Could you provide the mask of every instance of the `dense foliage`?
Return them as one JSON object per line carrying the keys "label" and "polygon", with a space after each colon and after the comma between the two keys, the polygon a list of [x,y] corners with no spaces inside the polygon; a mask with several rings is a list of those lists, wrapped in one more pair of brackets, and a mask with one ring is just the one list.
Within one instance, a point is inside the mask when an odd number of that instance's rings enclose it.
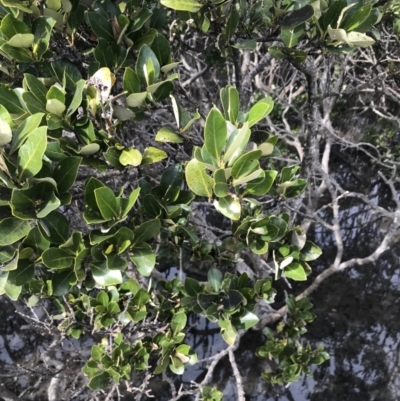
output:
{"label": "dense foliage", "polygon": [[[15,301],[23,298],[31,308],[46,301],[60,332],[76,339],[91,332],[114,338],[94,346],[83,371],[89,378],[88,386],[95,391],[131,378],[132,371],[149,371],[158,375],[167,369],[182,375],[186,366],[197,363],[197,355],[185,341],[189,314],[199,314],[218,324],[223,339],[232,347],[242,332],[260,324],[256,306],[275,302],[275,280],[305,281],[311,272],[310,263],[322,253],[284,208],[277,212],[268,207],[270,202],[283,203],[299,197],[310,183],[310,169],[314,167],[311,153],[305,156],[302,165],[285,162],[279,149],[278,137],[260,126],[271,113],[283,113],[274,108],[274,97],[251,92],[251,75],[241,84],[240,69],[215,92],[214,105],[194,102],[186,90],[198,77],[182,81],[179,55],[195,39],[205,40],[206,69],[216,65],[224,76],[229,60],[237,62],[241,52],[252,52],[261,43],[271,42],[264,60],[285,60],[308,78],[308,137],[303,145],[311,150],[316,133],[315,120],[316,99],[311,78],[317,73],[310,60],[320,56],[344,55],[358,48],[368,48],[381,39],[377,25],[390,19],[395,32],[400,31],[398,3],[362,0],[274,1],[177,0],[112,2],[108,0],[84,1],[58,0],[38,1],[0,0],[0,72],[0,292]],[[288,316],[275,328],[265,328],[266,342],[256,355],[278,361],[274,371],[264,373],[264,378],[274,383],[289,383],[330,357],[321,348],[313,349],[298,338],[314,318],[309,301],[287,296]],[[155,268],[167,254],[202,262],[207,281],[187,275],[166,282]],[[233,266],[244,256],[258,258],[272,267],[266,275],[252,270],[238,273]],[[226,234],[221,242],[203,230],[209,214],[219,213]],[[221,393],[204,385],[199,388],[204,400],[220,400]]]}

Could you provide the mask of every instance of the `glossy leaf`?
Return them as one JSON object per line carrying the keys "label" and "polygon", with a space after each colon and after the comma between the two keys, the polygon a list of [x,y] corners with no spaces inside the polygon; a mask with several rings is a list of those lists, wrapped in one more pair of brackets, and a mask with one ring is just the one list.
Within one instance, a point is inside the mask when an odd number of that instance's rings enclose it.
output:
{"label": "glossy leaf", "polygon": [[159,130],[156,135],[155,140],[159,142],[172,143],[183,143],[184,141],[183,137],[177,134],[172,130],[168,128],[164,127]]}
{"label": "glossy leaf", "polygon": [[217,210],[225,216],[232,220],[236,221],[240,219],[241,213],[241,206],[239,201],[230,196],[226,196],[222,198],[220,198],[214,202],[214,205],[216,209]]}
{"label": "glossy leaf", "polygon": [[211,268],[208,272],[207,279],[208,277],[208,282],[212,288],[215,292],[219,292],[221,287],[223,277],[221,272],[218,270],[214,268]]}
{"label": "glossy leaf", "polygon": [[97,206],[102,216],[106,220],[112,220],[118,218],[118,210],[116,197],[111,189],[107,187],[103,187],[95,189],[94,193]]}
{"label": "glossy leaf", "polygon": [[100,390],[106,388],[109,383],[111,379],[111,377],[109,373],[105,371],[102,371],[102,372],[91,377],[91,378],[88,384],[88,387],[93,390]]}
{"label": "glossy leaf", "polygon": [[12,131],[10,126],[8,122],[1,118],[0,119],[0,147],[1,147],[11,142],[12,138]]}
{"label": "glossy leaf", "polygon": [[136,149],[130,149],[126,150],[123,150],[119,158],[119,162],[124,166],[130,165],[131,166],[137,166],[141,164],[142,160],[142,154]]}
{"label": "glossy leaf", "polygon": [[67,157],[59,162],[54,169],[53,173],[53,177],[57,183],[57,188],[59,193],[64,193],[68,191],[72,187],[75,182],[80,164],[83,158],[80,157]]}
{"label": "glossy leaf", "polygon": [[18,161],[19,179],[22,180],[35,176],[39,172],[42,167],[43,161],[42,161],[44,153],[46,148],[47,140],[47,127],[40,127],[31,132],[26,141],[21,147],[19,151],[18,157]]}
{"label": "glossy leaf", "polygon": [[77,82],[74,94],[70,104],[67,109],[66,113],[66,117],[70,117],[78,108],[80,105],[82,101],[83,90],[86,84],[86,81],[82,79]]}
{"label": "glossy leaf", "polygon": [[292,279],[296,281],[305,281],[307,278],[307,276],[304,269],[299,263],[295,262],[294,262],[285,267],[284,272],[285,276]]}
{"label": "glossy leaf", "polygon": [[185,175],[187,184],[192,192],[199,196],[204,196],[210,198],[212,197],[213,186],[214,182],[212,178],[208,175],[205,167],[203,163],[201,163],[195,159],[192,159],[187,165],[185,169]]}
{"label": "glossy leaf", "polygon": [[285,17],[282,22],[282,28],[287,29],[292,29],[306,22],[311,19],[314,15],[314,9],[311,5],[307,5],[298,10],[295,10],[290,13],[286,16]]}
{"label": "glossy leaf", "polygon": [[5,246],[13,244],[24,237],[29,234],[30,229],[30,223],[24,220],[20,220],[14,217],[10,217],[0,221],[0,246]]}
{"label": "glossy leaf", "polygon": [[150,245],[146,243],[142,243],[135,246],[130,254],[130,259],[136,266],[140,274],[146,277],[150,276],[155,266],[156,258],[154,253]]}
{"label": "glossy leaf", "polygon": [[108,21],[104,16],[97,12],[93,11],[94,12],[87,12],[87,17],[91,27],[98,38],[103,39],[108,42],[112,42],[114,39],[113,31],[112,30],[111,25]]}
{"label": "glossy leaf", "polygon": [[214,107],[210,112],[207,117],[205,125],[204,134],[204,146],[209,154],[217,160],[221,159],[221,154],[224,147],[226,143],[227,137],[227,131],[226,122],[220,111]]}
{"label": "glossy leaf", "polygon": [[[137,60],[135,70],[136,68],[136,73],[140,82],[144,85],[151,85],[154,81],[154,80],[158,78],[160,71],[160,64],[155,54],[148,45],[143,45],[140,50]],[[154,70],[154,76],[152,79],[149,75],[149,71],[148,68],[149,64],[149,60]]]}
{"label": "glossy leaf", "polygon": [[195,13],[199,11],[201,9],[202,5],[195,0],[161,0],[161,4],[162,4],[167,7],[178,11],[187,11],[191,13]]}
{"label": "glossy leaf", "polygon": [[259,101],[250,109],[248,118],[249,128],[263,119],[272,111],[274,104],[274,103],[271,97],[267,97]]}
{"label": "glossy leaf", "polygon": [[133,244],[139,244],[154,238],[158,236],[160,231],[161,225],[161,223],[159,219],[154,219],[143,222],[138,228],[137,227],[134,231],[134,235]]}
{"label": "glossy leaf", "polygon": [[174,335],[175,335],[182,331],[185,327],[187,323],[187,317],[185,313],[183,312],[177,312],[173,317],[170,324]]}
{"label": "glossy leaf", "polygon": [[121,284],[123,280],[122,279],[122,275],[120,270],[109,270],[104,262],[102,263],[90,263],[89,265],[93,278],[98,285],[102,287],[105,287],[113,285]]}
{"label": "glossy leaf", "polygon": [[164,151],[160,149],[153,147],[149,147],[145,149],[143,153],[143,157],[141,165],[143,165],[155,163],[160,161],[168,157],[167,153]]}
{"label": "glossy leaf", "polygon": [[43,252],[42,256],[42,260],[45,265],[49,268],[54,269],[63,269],[72,266],[73,260],[73,255],[69,252],[63,249],[55,248],[50,248]]}
{"label": "glossy leaf", "polygon": [[43,218],[39,220],[39,226],[41,234],[50,242],[56,244],[61,244],[65,243],[68,239],[70,230],[69,223],[66,217],[62,214],[57,211],[54,211],[49,214]]}

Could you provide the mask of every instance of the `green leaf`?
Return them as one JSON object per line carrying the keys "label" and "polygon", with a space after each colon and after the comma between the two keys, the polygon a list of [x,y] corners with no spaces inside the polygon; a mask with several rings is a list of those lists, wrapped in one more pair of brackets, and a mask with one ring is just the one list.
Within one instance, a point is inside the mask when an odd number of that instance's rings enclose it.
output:
{"label": "green leaf", "polygon": [[149,147],[145,149],[143,153],[143,157],[141,165],[143,165],[155,163],[160,161],[168,157],[167,153],[164,151],[160,149],[153,147]]}
{"label": "green leaf", "polygon": [[250,109],[247,122],[248,120],[249,127],[251,127],[266,117],[272,110],[273,109],[274,103],[271,97],[267,97],[259,101]]}
{"label": "green leaf", "polygon": [[75,274],[73,270],[67,270],[56,273],[52,276],[53,294],[55,296],[63,296],[67,294],[70,290],[72,286],[71,284],[72,282],[76,282],[76,278]]}
{"label": "green leaf", "polygon": [[92,155],[96,153],[100,150],[100,145],[97,143],[92,143],[87,145],[86,145],[81,148],[78,153],[83,155],[86,156]]}
{"label": "green leaf", "polygon": [[259,168],[259,164],[258,160],[262,155],[262,151],[257,149],[246,153],[239,157],[233,165],[231,172],[233,179],[237,179],[240,177],[245,177]]}
{"label": "green leaf", "polygon": [[84,198],[87,205],[92,209],[96,210],[97,208],[97,204],[94,191],[99,188],[105,188],[105,186],[102,182],[97,179],[93,177],[90,178],[90,179],[86,181],[85,185],[84,194]]}
{"label": "green leaf", "polygon": [[123,218],[127,215],[134,205],[135,204],[138,197],[141,189],[139,188],[137,188],[133,191],[132,191],[128,198],[126,203],[122,204],[124,205],[124,208],[120,208],[122,209],[122,218]]}
{"label": "green leaf", "polygon": [[290,278],[296,281],[305,281],[307,278],[307,276],[304,269],[301,264],[300,264],[296,262],[292,262],[292,263],[285,267],[284,269],[284,273],[287,278]]}
{"label": "green leaf", "polygon": [[367,19],[370,14],[372,9],[372,5],[366,5],[361,7],[349,16],[349,18],[344,18],[342,22],[340,27],[348,32],[353,30],[357,28]]}
{"label": "green leaf", "polygon": [[113,57],[113,53],[111,47],[108,42],[104,39],[100,38],[97,46],[94,51],[94,55],[99,64],[99,67],[104,67],[113,68],[114,62]]}
{"label": "green leaf", "polygon": [[240,321],[243,326],[243,330],[247,330],[255,325],[259,322],[259,318],[255,314],[251,312],[247,312],[245,315],[240,318]]}
{"label": "green leaf", "polygon": [[15,35],[19,33],[21,34],[25,34],[30,33],[30,31],[28,27],[25,23],[20,20],[16,18],[10,13],[11,14],[8,14],[2,19],[0,29],[3,35],[8,39],[12,38]]}
{"label": "green leaf", "polygon": [[142,8],[133,21],[132,27],[130,28],[130,32],[135,32],[141,29],[143,26],[149,19],[152,15],[152,11],[151,11],[147,8]]}
{"label": "green leaf", "polygon": [[97,206],[102,216],[106,220],[112,220],[118,218],[118,209],[116,197],[111,189],[107,187],[103,187],[95,189],[94,193]]}
{"label": "green leaf", "polygon": [[187,323],[187,317],[185,313],[183,312],[177,312],[173,317],[170,324],[173,332],[173,335],[176,335],[184,329]]}
{"label": "green leaf", "polygon": [[76,66],[70,62],[66,60],[57,60],[53,62],[52,61],[51,66],[56,76],[59,81],[64,87],[64,82],[67,89],[73,92],[75,91],[76,85],[82,78],[81,74]]}
{"label": "green leaf", "polygon": [[231,9],[225,28],[225,36],[228,42],[235,32],[239,22],[239,14],[235,6],[235,4],[231,5]]}
{"label": "green leaf", "polygon": [[232,290],[232,289],[225,293],[225,294],[222,300],[224,310],[229,311],[234,311],[241,303],[245,301],[245,299],[243,295],[237,290]]}
{"label": "green leaf", "polygon": [[313,243],[311,241],[307,241],[304,246],[301,250],[301,256],[302,260],[307,261],[311,261],[317,259],[322,253],[321,249]]}
{"label": "green leaf", "polygon": [[237,333],[234,327],[230,327],[230,328],[221,330],[221,335],[227,344],[232,346],[235,342],[237,334]]}
{"label": "green leaf", "polygon": [[[357,31],[361,33],[364,33],[371,29],[377,22],[379,22],[382,16],[378,8],[373,8],[368,17],[357,27]],[[399,24],[399,20],[397,20],[397,24]]]}
{"label": "green leaf", "polygon": [[42,204],[39,211],[37,213],[37,218],[42,218],[46,216],[50,213],[55,210],[61,205],[61,201],[56,197],[53,191],[51,191],[51,192],[47,194],[46,198]]}
{"label": "green leaf", "polygon": [[182,137],[169,128],[165,127],[162,127],[157,133],[155,140],[159,142],[170,143],[183,143],[184,141],[183,137]]}
{"label": "green leaf", "polygon": [[27,34],[16,34],[6,43],[10,46],[18,48],[28,48],[34,41],[34,35],[30,33],[25,33]]}
{"label": "green leaf", "polygon": [[188,295],[193,297],[197,297],[197,296],[200,292],[201,294],[202,288],[198,281],[192,278],[186,276],[184,284],[185,290]]}
{"label": "green leaf", "polygon": [[57,188],[59,193],[64,193],[68,192],[75,182],[80,164],[83,158],[80,157],[67,157],[59,162],[55,168],[54,167],[53,177],[57,183]]}
{"label": "green leaf", "polygon": [[[147,86],[152,84],[158,77],[160,73],[160,64],[156,56],[149,46],[145,44],[140,49],[135,68],[139,80],[142,84]],[[154,76],[152,80],[149,74],[149,61],[154,69]]]}
{"label": "green leaf", "polygon": [[56,211],[54,211],[49,214],[43,218],[39,220],[39,226],[41,234],[50,242],[56,244],[63,244],[68,240],[70,228],[69,223],[66,217],[62,214]]}
{"label": "green leaf", "polygon": [[47,140],[47,127],[39,127],[32,131],[26,141],[21,147],[19,151],[18,158],[18,163],[19,179],[22,180],[26,180],[26,179],[34,176],[41,170],[43,162],[42,160],[46,148]]}
{"label": "green leaf", "polygon": [[4,287],[4,290],[7,296],[12,300],[17,301],[22,289],[22,286],[16,286],[10,283],[6,283]]}
{"label": "green leaf", "polygon": [[34,277],[34,266],[33,262],[28,259],[18,260],[17,268],[9,272],[8,278],[8,282],[16,286],[22,286],[26,284],[31,281]]}
{"label": "green leaf", "polygon": [[49,248],[50,244],[50,242],[44,238],[42,234],[40,232],[39,228],[37,226],[32,228],[27,236],[24,240],[23,243],[25,247],[30,247],[34,249],[34,251],[40,254],[44,251]]}
{"label": "green leaf", "polygon": [[285,187],[283,192],[283,196],[287,198],[289,198],[297,196],[302,193],[302,192],[307,185],[307,181],[303,179],[299,179],[293,181],[284,183]]}
{"label": "green leaf", "polygon": [[219,292],[220,291],[222,282],[223,276],[221,272],[215,268],[211,268],[208,272],[207,276],[208,278],[208,282],[212,288],[215,292]]}
{"label": "green leaf", "polygon": [[73,255],[66,250],[57,248],[50,248],[43,252],[42,256],[42,260],[45,265],[49,268],[54,269],[63,269],[72,266],[73,260]]}
{"label": "green leaf", "polygon": [[10,217],[5,219],[0,222],[0,246],[4,246],[11,245],[27,235],[31,228],[29,222],[24,220],[20,220],[14,217]]}
{"label": "green leaf", "polygon": [[25,92],[23,93],[22,94],[22,98],[26,106],[26,107],[31,114],[46,112],[46,103],[43,103],[38,100],[31,92]]}
{"label": "green leaf", "polygon": [[14,114],[18,114],[17,115],[26,113],[26,111],[22,106],[18,97],[12,89],[2,84],[0,84],[0,104],[4,106],[7,110],[9,113]]}
{"label": "green leaf", "polygon": [[191,13],[195,13],[199,11],[203,5],[194,0],[160,0],[163,5],[169,8],[179,11],[187,11]]}
{"label": "green leaf", "polygon": [[329,8],[325,13],[322,18],[321,25],[322,31],[326,31],[328,26],[330,25],[333,27],[337,27],[337,22],[340,15],[342,11],[346,6],[347,8],[347,1],[345,0],[339,0],[332,2],[330,7]]}
{"label": "green leaf", "polygon": [[214,181],[207,173],[206,169],[203,163],[200,162],[193,158],[187,165],[185,169],[185,175],[187,184],[192,192],[199,196],[203,196],[211,198],[213,189]]}
{"label": "green leaf", "polygon": [[257,45],[257,43],[255,39],[251,39],[249,40],[245,40],[235,44],[231,46],[238,49],[243,49],[255,50]]}
{"label": "green leaf", "polygon": [[10,58],[22,63],[29,63],[33,61],[33,58],[32,53],[24,48],[18,48],[8,45],[10,44],[4,43],[0,48],[4,53],[10,57],[7,58]]}
{"label": "green leaf", "polygon": [[122,274],[120,270],[109,270],[107,267],[105,262],[97,263],[90,263],[89,266],[91,269],[92,274],[95,281],[99,286],[104,287],[120,284],[122,283]]}
{"label": "green leaf", "polygon": [[142,154],[136,149],[131,149],[127,150],[123,150],[119,158],[119,162],[124,166],[130,165],[133,166],[137,166],[141,164],[142,160]]}
{"label": "green leaf", "polygon": [[2,147],[7,144],[11,142],[12,138],[12,131],[10,126],[8,122],[1,118],[0,119],[0,147]]}
{"label": "green leaf", "polygon": [[70,104],[68,108],[67,107],[66,117],[70,117],[78,108],[80,105],[82,101],[82,94],[83,90],[86,85],[86,81],[82,79],[76,83],[76,86],[74,94]]}
{"label": "green leaf", "polygon": [[128,96],[126,100],[128,108],[129,107],[135,108],[140,107],[144,104],[148,94],[147,92],[141,92],[137,93],[133,93]]}
{"label": "green leaf", "polygon": [[248,121],[239,129],[232,132],[228,140],[224,157],[224,162],[228,162],[228,166],[232,166],[232,165],[238,158],[243,152],[247,145],[250,138],[250,131]]}
{"label": "green leaf", "polygon": [[170,44],[168,40],[162,35],[161,34],[157,34],[154,39],[151,45],[151,48],[154,53],[159,61],[160,65],[164,65],[168,64],[170,58],[171,52]]}
{"label": "green leaf", "polygon": [[149,220],[143,223],[137,228],[134,231],[134,235],[133,244],[139,244],[154,238],[158,236],[160,231],[161,225],[161,224],[160,220],[156,218],[156,219]]}
{"label": "green leaf", "polygon": [[14,133],[10,151],[10,154],[14,153],[23,143],[30,134],[39,126],[42,119],[45,113],[39,113],[30,116],[23,121],[23,122]]}
{"label": "green leaf", "polygon": [[240,219],[241,213],[241,206],[239,201],[228,195],[215,201],[214,204],[215,208],[221,213],[225,216],[232,220],[236,221]]}
{"label": "green leaf", "polygon": [[144,242],[140,244],[135,246],[129,254],[130,259],[135,265],[142,276],[149,277],[154,268],[156,261],[156,257],[150,245]]}
{"label": "green leaf", "polygon": [[277,175],[277,171],[271,170],[267,170],[269,171],[264,171],[265,175],[262,179],[256,182],[252,182],[248,183],[246,189],[245,194],[250,194],[258,196],[262,196],[269,192],[275,180]]}
{"label": "green leaf", "polygon": [[52,113],[61,118],[66,108],[65,104],[61,102],[57,99],[49,99],[46,103],[46,110],[50,113]]}
{"label": "green leaf", "polygon": [[107,387],[111,379],[111,377],[109,373],[105,371],[102,372],[92,377],[91,378],[88,384],[88,387],[93,390],[99,390],[103,389]]}
{"label": "green leaf", "polygon": [[46,102],[46,97],[47,89],[45,85],[38,79],[34,76],[30,74],[26,73],[25,75],[24,73],[24,82],[28,87],[30,91],[40,103],[45,104]]}
{"label": "green leaf", "polygon": [[115,41],[111,25],[109,22],[104,16],[97,12],[93,11],[94,12],[87,12],[86,14],[91,27],[94,32],[99,39],[103,39],[109,43]]}
{"label": "green leaf", "polygon": [[128,92],[128,95],[133,93],[137,93],[140,92],[140,83],[136,73],[132,68],[128,67],[125,70],[123,78],[123,89]]}
{"label": "green leaf", "polygon": [[282,27],[286,29],[292,29],[306,22],[311,19],[314,15],[314,8],[310,5],[305,5],[307,6],[300,8],[302,9],[292,11],[291,13],[286,16],[285,17],[282,22]]}
{"label": "green leaf", "polygon": [[227,137],[227,129],[226,122],[220,111],[214,106],[208,115],[206,120],[204,132],[204,146],[209,154],[217,160],[220,160],[222,151],[226,143]]}
{"label": "green leaf", "polygon": [[301,39],[302,39],[306,32],[305,27],[305,25],[299,25],[295,27],[290,29],[282,29],[281,32],[281,37],[284,43],[290,48],[298,44]]}

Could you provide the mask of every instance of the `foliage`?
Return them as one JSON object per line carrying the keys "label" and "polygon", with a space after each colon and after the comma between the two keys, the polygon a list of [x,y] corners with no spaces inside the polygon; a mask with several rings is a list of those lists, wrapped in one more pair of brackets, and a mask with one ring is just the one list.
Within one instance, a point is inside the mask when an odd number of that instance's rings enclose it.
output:
{"label": "foliage", "polygon": [[[280,156],[277,136],[255,128],[275,107],[272,97],[261,98],[245,112],[241,108],[238,89],[229,84],[220,89],[220,108],[214,105],[206,115],[185,109],[176,90],[180,60],[176,59],[166,29],[171,20],[207,35],[219,30],[216,43],[217,55],[209,57],[213,64],[230,57],[236,51],[256,48],[260,31],[279,32],[282,44],[269,47],[270,56],[301,65],[309,56],[300,44],[306,39],[320,52],[344,54],[358,47],[369,47],[379,40],[375,27],[385,13],[398,16],[398,9],[390,3],[380,8],[376,1],[273,1],[252,2],[198,1],[125,2],[68,0],[36,3],[0,0],[0,45],[2,81],[0,85],[0,292],[13,300],[29,298],[32,305],[40,299],[51,299],[60,311],[58,328],[77,339],[90,327],[99,332],[115,334],[113,342],[94,346],[83,372],[90,377],[89,387],[94,390],[104,389],[111,381],[130,380],[131,371],[150,370],[157,375],[168,368],[177,375],[198,359],[192,348],[184,342],[188,314],[201,314],[219,325],[223,339],[232,346],[239,332],[260,323],[254,308],[262,300],[272,304],[276,292],[271,276],[253,280],[245,273],[221,272],[223,265],[232,266],[247,249],[273,263],[276,280],[283,277],[297,281],[305,281],[312,270],[308,263],[322,254],[319,248],[307,239],[303,229],[293,224],[287,212],[274,214],[264,207],[265,199],[287,200],[301,195],[307,184],[297,164],[275,169],[274,159]],[[290,382],[328,358],[321,348],[314,350],[298,342],[306,324],[314,319],[306,300],[286,299],[291,317],[278,326],[276,333],[266,328],[267,341],[257,355],[278,360],[277,371],[264,374],[264,378],[275,383]],[[168,281],[150,279],[164,247],[187,253],[191,258],[211,262],[206,284],[190,277]],[[142,171],[173,156],[174,146],[189,146],[192,155],[182,163],[167,163],[159,182],[141,179],[139,185],[117,187],[95,177],[95,173]],[[206,239],[191,218],[193,201],[204,197],[226,219],[230,232],[221,245]],[[166,126],[157,127],[156,144],[134,142],[125,136],[130,123],[148,120],[166,105],[171,106],[177,129]],[[58,41],[79,47],[79,31],[88,33],[90,48],[80,52],[86,63],[81,65],[57,56]],[[78,199],[84,199],[82,228],[72,225],[67,210]],[[222,395],[215,389],[203,387],[203,399],[218,400]],[[132,341],[121,333],[129,324],[137,328],[138,338]],[[205,120],[201,139],[191,133],[201,117]],[[140,326],[145,319],[153,323],[151,327]],[[167,325],[163,332],[156,332],[161,324]],[[88,179],[79,178],[89,170]]]}

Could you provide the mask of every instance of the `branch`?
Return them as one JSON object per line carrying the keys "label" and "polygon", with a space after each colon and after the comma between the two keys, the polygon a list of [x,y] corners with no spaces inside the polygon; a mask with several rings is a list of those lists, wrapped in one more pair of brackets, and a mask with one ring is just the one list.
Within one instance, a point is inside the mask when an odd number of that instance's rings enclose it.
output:
{"label": "branch", "polygon": [[229,358],[232,368],[233,372],[236,382],[238,396],[237,400],[240,401],[246,401],[243,387],[242,378],[236,363],[235,357],[233,352],[230,348],[229,353]]}

